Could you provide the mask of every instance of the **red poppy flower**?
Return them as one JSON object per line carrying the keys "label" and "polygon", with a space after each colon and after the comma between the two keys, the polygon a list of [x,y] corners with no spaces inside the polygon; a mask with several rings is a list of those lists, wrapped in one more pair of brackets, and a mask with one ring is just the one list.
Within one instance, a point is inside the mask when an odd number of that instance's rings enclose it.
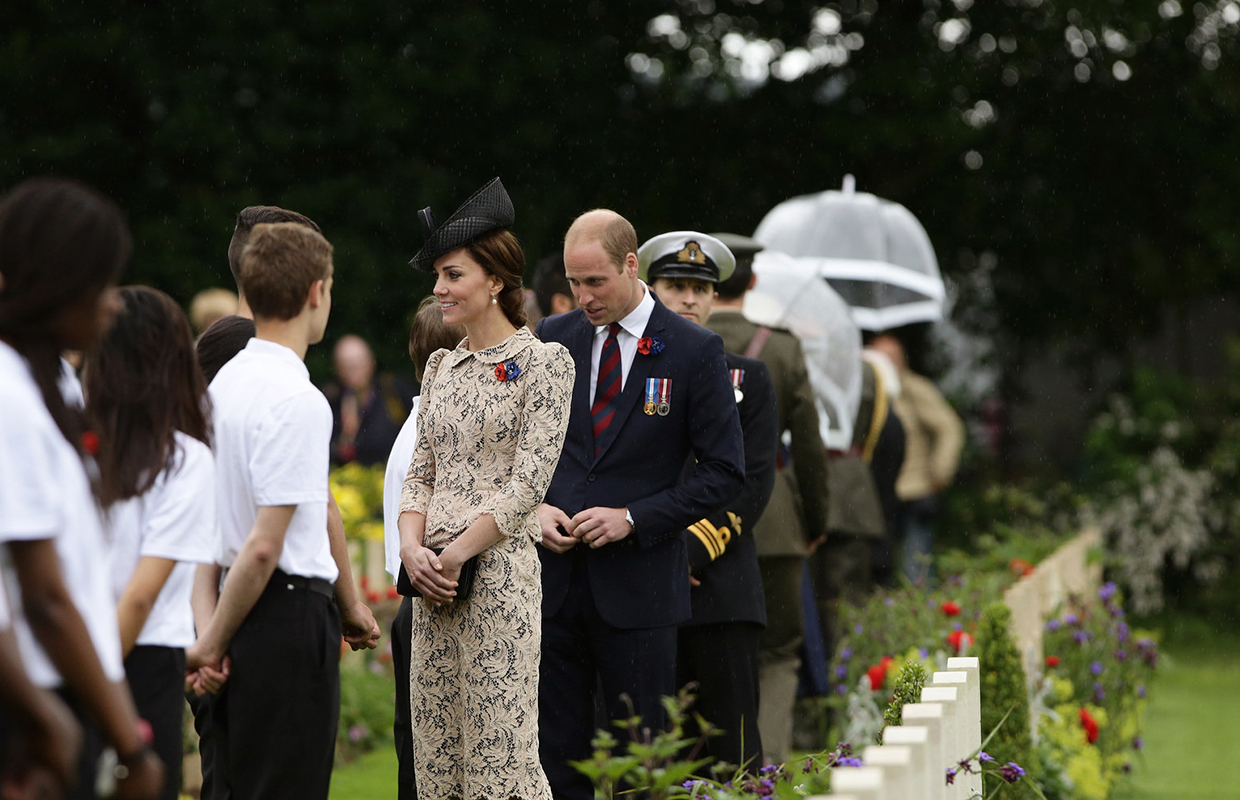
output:
{"label": "red poppy flower", "polygon": [[100,441],[98,435],[92,430],[86,430],[81,434],[80,441],[83,450],[89,455],[94,456],[98,454],[100,447]]}
{"label": "red poppy flower", "polygon": [[376,590],[371,590],[366,593],[367,599],[371,602],[376,602],[380,599],[380,595]]}
{"label": "red poppy flower", "polygon": [[887,670],[886,666],[880,663],[871,666],[866,673],[870,682],[871,689],[875,691],[882,689],[885,681],[885,677]]}
{"label": "red poppy flower", "polygon": [[1014,558],[1009,562],[1009,570],[1014,574],[1018,576],[1025,576],[1031,574],[1034,570],[1034,565],[1024,559]]}
{"label": "red poppy flower", "polygon": [[400,596],[398,591],[395,586],[389,586],[386,591],[386,595],[388,599],[395,599]]}
{"label": "red poppy flower", "polygon": [[951,631],[947,638],[947,642],[954,648],[955,652],[959,653],[965,648],[972,646],[974,642],[973,637],[968,633],[962,630]]}
{"label": "red poppy flower", "polygon": [[1047,667],[1053,668],[1059,666],[1060,660],[1058,656],[1054,655],[1048,655],[1046,658],[1046,663]]}
{"label": "red poppy flower", "polygon": [[946,616],[957,616],[961,611],[960,605],[952,601],[944,601],[941,606],[941,609]]}
{"label": "red poppy flower", "polygon": [[1091,745],[1097,741],[1099,734],[1099,727],[1096,721],[1084,706],[1080,710],[1080,719],[1086,733],[1087,740]]}
{"label": "red poppy flower", "polygon": [[360,577],[360,584],[361,588],[365,589],[369,588],[369,579],[368,575],[364,574]]}
{"label": "red poppy flower", "polygon": [[496,378],[503,383],[509,379],[504,364],[501,363],[496,366],[495,371]]}

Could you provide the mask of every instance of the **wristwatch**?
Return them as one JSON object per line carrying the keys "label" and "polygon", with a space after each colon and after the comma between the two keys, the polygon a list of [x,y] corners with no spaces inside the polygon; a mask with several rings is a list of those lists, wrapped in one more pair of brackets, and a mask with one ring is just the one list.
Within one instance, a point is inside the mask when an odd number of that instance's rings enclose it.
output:
{"label": "wristwatch", "polygon": [[625,517],[626,521],[630,526],[630,533],[633,533],[635,530],[635,523],[631,513],[627,507],[625,509]]}

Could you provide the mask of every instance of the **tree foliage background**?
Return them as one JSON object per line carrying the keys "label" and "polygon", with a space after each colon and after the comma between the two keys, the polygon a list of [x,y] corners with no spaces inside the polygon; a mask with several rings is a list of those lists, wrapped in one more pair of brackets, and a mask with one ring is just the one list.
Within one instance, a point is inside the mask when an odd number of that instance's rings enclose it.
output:
{"label": "tree foliage background", "polygon": [[682,228],[750,232],[773,204],[797,194],[837,187],[846,172],[857,175],[858,188],[906,204],[926,225],[945,271],[961,286],[960,320],[996,338],[1010,363],[1061,338],[1113,350],[1156,322],[1161,307],[1237,287],[1240,150],[1235,131],[1240,107],[1240,7],[1232,0],[1188,4],[1170,0],[840,0],[631,0],[624,2],[221,2],[9,0],[0,7],[0,187],[43,172],[81,177],[115,197],[127,210],[137,241],[129,280],[158,286],[183,302],[207,285],[230,285],[225,253],[235,214],[248,203],[284,204],[316,218],[337,248],[336,303],[329,338],[356,331],[372,341],[387,364],[402,366],[407,316],[430,285],[406,265],[421,243],[415,210],[430,204],[442,216],[493,175],[502,175],[518,210],[516,227],[531,263],[554,249],[573,215],[594,206],[614,207],[633,220],[641,237]]}

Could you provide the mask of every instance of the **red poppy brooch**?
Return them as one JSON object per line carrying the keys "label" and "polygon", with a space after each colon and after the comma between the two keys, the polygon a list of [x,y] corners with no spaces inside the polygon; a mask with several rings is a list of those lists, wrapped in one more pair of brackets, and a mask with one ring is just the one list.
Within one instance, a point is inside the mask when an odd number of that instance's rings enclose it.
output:
{"label": "red poppy brooch", "polygon": [[639,339],[637,347],[639,353],[646,355],[656,355],[661,353],[665,347],[663,341],[657,337],[643,337]]}
{"label": "red poppy brooch", "polygon": [[496,366],[495,371],[496,378],[501,382],[505,382],[514,380],[522,373],[515,361],[507,361]]}

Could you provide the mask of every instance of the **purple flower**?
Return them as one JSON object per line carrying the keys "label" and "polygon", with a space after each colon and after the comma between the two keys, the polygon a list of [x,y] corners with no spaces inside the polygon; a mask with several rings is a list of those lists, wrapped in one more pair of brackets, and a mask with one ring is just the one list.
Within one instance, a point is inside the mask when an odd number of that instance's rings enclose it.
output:
{"label": "purple flower", "polygon": [[987,762],[994,761],[994,758],[985,752],[981,750],[978,754],[978,759],[982,762]]}
{"label": "purple flower", "polygon": [[1103,670],[1103,664],[1099,661],[1093,661],[1090,666],[1090,671],[1093,675],[1098,676],[1102,674]]}
{"label": "purple flower", "polygon": [[1137,685],[1136,693],[1139,698],[1145,698],[1147,695],[1147,690],[1144,684]]}
{"label": "purple flower", "polygon": [[1116,627],[1116,639],[1122,644],[1128,640],[1130,633],[1128,625],[1123,622],[1119,622]]}
{"label": "purple flower", "polygon": [[861,758],[848,756],[850,757],[841,757],[836,763],[836,766],[847,767],[860,767],[864,765]]}
{"label": "purple flower", "polygon": [[954,782],[954,779],[958,771],[954,768],[948,768],[946,771],[946,784],[951,786]]}
{"label": "purple flower", "polygon": [[1046,624],[1046,630],[1053,632],[1059,629],[1061,625],[1060,621],[1055,618],[1051,618]]}
{"label": "purple flower", "polygon": [[1073,635],[1074,640],[1079,644],[1082,645],[1089,641],[1091,637],[1089,631],[1083,630],[1076,630]]}
{"label": "purple flower", "polygon": [[1118,619],[1122,619],[1125,615],[1123,608],[1118,605],[1108,603],[1106,606],[1108,612],[1112,618]]}
{"label": "purple flower", "polygon": [[884,605],[889,608],[894,606],[895,602],[893,597],[888,597],[884,599]]}
{"label": "purple flower", "polygon": [[842,695],[847,694],[848,690],[847,686],[843,684],[838,684],[836,687],[836,693]]}
{"label": "purple flower", "polygon": [[779,765],[772,764],[770,765],[766,765],[759,769],[759,775],[769,775],[775,773],[780,769]]}
{"label": "purple flower", "polygon": [[841,652],[840,656],[841,660],[846,661],[850,659],[853,654],[852,648],[846,646]]}
{"label": "purple flower", "polygon": [[1144,743],[1142,737],[1138,735],[1133,738],[1132,742],[1132,746],[1134,750],[1139,750],[1143,749]]}
{"label": "purple flower", "polygon": [[1069,614],[1064,615],[1063,620],[1063,624],[1071,626],[1074,626],[1078,624],[1079,620],[1076,614],[1072,612],[1067,613]]}
{"label": "purple flower", "polygon": [[1102,703],[1105,699],[1105,690],[1100,682],[1094,682],[1093,687],[1093,697],[1096,703]]}
{"label": "purple flower", "polygon": [[1154,648],[1154,642],[1147,637],[1141,637],[1136,642],[1136,646],[1141,650],[1146,650]]}
{"label": "purple flower", "polygon": [[1108,582],[1099,589],[1098,595],[1100,600],[1109,601],[1117,592],[1116,583]]}
{"label": "purple flower", "polygon": [[847,667],[842,664],[836,667],[835,674],[836,680],[840,681],[844,680],[847,676]]}
{"label": "purple flower", "polygon": [[1024,769],[1014,762],[1009,762],[999,769],[999,773],[1003,780],[1009,783],[1014,783],[1024,777],[1026,773]]}
{"label": "purple flower", "polygon": [[355,724],[348,729],[348,738],[353,742],[358,742],[364,738],[367,735],[368,731],[366,727],[360,724]]}
{"label": "purple flower", "polygon": [[864,632],[864,628],[862,624],[859,623],[854,626],[854,632],[856,635],[860,635]]}
{"label": "purple flower", "polygon": [[1126,660],[1127,656],[1127,653],[1124,649],[1120,648],[1114,652],[1114,656],[1117,660],[1122,661]]}
{"label": "purple flower", "polygon": [[919,647],[918,651],[920,659],[925,659],[929,657],[929,652],[928,648],[923,646],[924,647]]}
{"label": "purple flower", "polygon": [[958,631],[963,629],[963,625],[959,622],[955,621],[951,623],[952,630]]}

